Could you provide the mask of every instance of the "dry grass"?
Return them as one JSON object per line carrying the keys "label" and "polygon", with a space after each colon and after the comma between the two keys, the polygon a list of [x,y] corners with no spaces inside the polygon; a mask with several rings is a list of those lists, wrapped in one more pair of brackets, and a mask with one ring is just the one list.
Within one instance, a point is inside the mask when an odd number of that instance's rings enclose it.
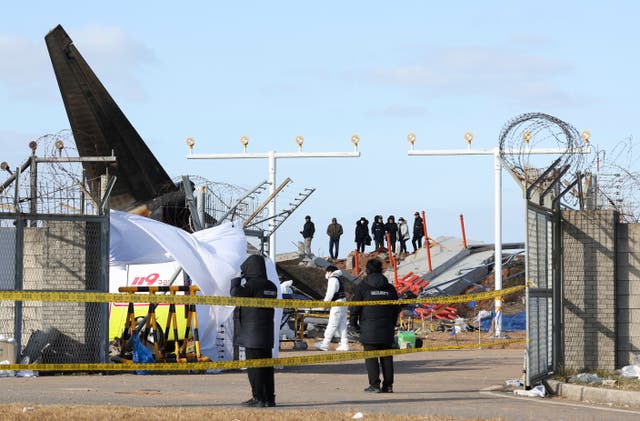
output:
{"label": "dry grass", "polygon": [[[429,332],[425,335],[419,332],[417,336],[422,339],[424,348],[440,346],[463,345],[473,345],[478,343],[478,332],[461,332],[452,337],[450,332],[435,332]],[[291,355],[288,353],[292,351],[297,353],[299,351],[293,351],[293,342],[284,342],[280,344],[281,357],[287,357]],[[494,349],[524,349],[526,345],[525,341],[492,347]],[[517,332],[503,332],[505,339],[525,339],[525,331],[519,331]],[[494,342],[502,340],[500,339],[487,336],[487,332],[480,332],[480,348],[484,342]],[[302,351],[303,353],[310,352],[316,352],[312,345],[321,338],[305,338],[309,351]],[[348,345],[352,351],[362,351],[363,349],[359,343],[352,343]],[[339,345],[334,343],[330,346],[332,350]]]}
{"label": "dry grass", "polygon": [[619,372],[602,370],[590,371],[585,371],[592,374],[596,374],[603,379],[614,380],[615,384],[598,384],[572,383],[569,381],[571,377],[576,375],[584,371],[572,370],[565,370],[561,369],[554,377],[555,379],[563,382],[591,387],[632,391],[640,391],[640,379],[622,377]]}
{"label": "dry grass", "polygon": [[[423,347],[431,347],[449,345],[468,345],[477,344],[480,340],[480,347],[482,343],[500,341],[501,339],[493,337],[489,337],[486,332],[480,332],[480,338],[477,332],[461,332],[453,336],[448,332],[440,332],[436,331],[427,333],[426,337],[423,337]],[[517,331],[513,332],[503,332],[504,339],[525,339],[527,334],[523,331]],[[492,347],[494,349],[525,349],[527,343],[523,342],[509,344]]]}
{"label": "dry grass", "polygon": [[[482,347],[482,343],[500,341],[500,339],[488,336],[487,332],[480,332],[480,339],[477,332],[461,332],[452,337],[451,332],[429,331],[429,322],[426,322],[425,330],[427,331],[426,335],[419,331],[417,336],[423,339],[423,347],[451,346],[452,345],[469,345],[478,344],[479,339]],[[515,343],[492,347],[495,349],[525,349],[527,343],[523,342]],[[526,336],[524,331],[518,331],[514,332],[504,332],[505,339],[525,339]],[[282,357],[290,356],[289,352],[293,350],[293,342],[283,342],[280,349],[283,351],[280,355]],[[310,351],[314,351],[313,344],[321,339],[319,338],[305,338],[309,351],[303,351],[303,354]],[[362,345],[358,343],[351,343],[350,348],[354,351],[363,351]],[[415,328],[421,328],[420,323],[416,321]],[[338,345],[334,343],[330,346],[332,350]]]}
{"label": "dry grass", "polygon": [[[618,380],[614,386],[608,386],[621,390],[640,391],[640,379],[632,379],[620,377],[612,377]],[[608,387],[607,385],[602,387]]]}
{"label": "dry grass", "polygon": [[[350,420],[356,412],[333,412],[314,410],[305,411],[297,410],[226,408],[149,408],[127,407],[64,405],[48,405],[10,404],[0,406],[0,411],[3,420],[47,420],[84,421],[88,419],[94,421],[119,419],[134,420],[196,420],[200,419],[234,421],[254,420],[267,421],[285,421],[318,419],[333,420]],[[364,420],[394,421],[405,420],[420,420],[431,421],[442,420],[447,421],[460,420],[460,418],[423,416],[408,416],[384,414],[364,414]]]}

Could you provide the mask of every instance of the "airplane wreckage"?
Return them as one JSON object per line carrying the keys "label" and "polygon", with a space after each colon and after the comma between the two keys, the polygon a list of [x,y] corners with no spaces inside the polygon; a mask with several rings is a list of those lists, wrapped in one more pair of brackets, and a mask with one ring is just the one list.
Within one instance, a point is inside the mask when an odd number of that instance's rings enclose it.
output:
{"label": "airplane wreckage", "polygon": [[[257,248],[263,255],[268,255],[269,238],[285,221],[316,189],[306,188],[291,199],[285,201],[289,207],[276,212],[275,217],[267,217],[264,209],[291,181],[288,177],[269,197],[261,198],[270,184],[264,180],[249,190],[223,183],[215,183],[198,176],[184,176],[174,179],[170,177],[80,53],[62,26],[58,25],[44,37],[66,111],[79,158],[74,162],[81,162],[83,186],[97,204],[107,194],[109,208],[148,217],[193,232],[231,220],[242,224],[248,239],[254,239],[247,246]],[[293,279],[295,288],[312,298],[322,298],[324,282],[321,274],[309,277],[307,271],[301,276],[277,264],[281,277]],[[0,193],[7,190],[20,174],[13,173],[7,163],[3,162],[1,168],[11,174],[0,186]],[[19,172],[25,172],[33,160],[29,157],[19,168]],[[60,155],[65,144],[58,139],[54,144]],[[34,158],[38,144],[33,140],[29,145]],[[106,173],[110,182],[106,187],[99,180]],[[37,212],[32,205],[31,212]]]}

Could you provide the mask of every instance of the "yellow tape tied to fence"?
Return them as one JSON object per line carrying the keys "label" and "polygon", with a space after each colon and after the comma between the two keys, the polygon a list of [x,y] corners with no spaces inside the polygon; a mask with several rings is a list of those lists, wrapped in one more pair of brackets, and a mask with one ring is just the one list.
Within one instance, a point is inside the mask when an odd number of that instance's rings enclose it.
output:
{"label": "yellow tape tied to fence", "polygon": [[[322,301],[211,296],[126,294],[79,292],[15,291],[0,291],[0,301],[92,302],[110,303],[115,302],[190,304],[277,308],[301,308],[345,306],[397,305],[420,304],[447,304],[486,300],[511,294],[524,289],[525,285],[521,285],[496,291],[445,297],[428,297],[398,300],[331,302]],[[421,348],[380,350],[322,354],[318,355],[265,359],[224,361],[220,362],[156,363],[126,363],[122,364],[104,363],[52,364],[14,364],[2,365],[2,370],[65,371],[128,371],[137,370],[160,371],[195,371],[248,368],[272,366],[288,366],[340,362],[345,361],[431,351],[475,348],[479,344],[469,344]],[[525,342],[525,338],[482,343],[482,347],[490,347]]]}
{"label": "yellow tape tied to fence", "polygon": [[[334,363],[346,361],[431,351],[478,348],[479,344],[472,344],[439,346],[420,348],[396,349],[369,351],[359,351],[328,353],[324,352],[317,355],[263,359],[224,361],[217,362],[157,363],[126,363],[122,364],[106,363],[48,364],[10,364],[0,366],[4,370],[62,371],[132,371],[136,370],[159,371],[196,371],[266,367],[275,366],[295,366],[326,363]],[[486,342],[482,343],[482,347],[486,348],[526,342],[525,338]]]}
{"label": "yellow tape tied to fence", "polygon": [[276,299],[214,296],[164,295],[119,294],[111,293],[79,292],[20,291],[0,291],[0,301],[36,301],[59,302],[86,302],[109,303],[116,302],[184,304],[213,305],[251,307],[276,308],[304,308],[342,306],[404,305],[415,304],[445,304],[460,303],[485,300],[511,294],[524,289],[525,285],[521,285],[496,291],[478,293],[455,296],[424,297],[412,299],[372,301],[359,301],[331,302],[307,300]]}

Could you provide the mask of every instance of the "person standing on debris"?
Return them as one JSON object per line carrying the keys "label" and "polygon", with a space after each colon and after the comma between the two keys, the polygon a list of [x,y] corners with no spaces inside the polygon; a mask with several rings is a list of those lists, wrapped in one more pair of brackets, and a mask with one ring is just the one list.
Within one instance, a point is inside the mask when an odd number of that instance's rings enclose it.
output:
{"label": "person standing on debris", "polygon": [[385,229],[385,225],[383,219],[381,215],[376,215],[374,219],[374,223],[373,223],[371,231],[373,235],[373,238],[375,242],[375,248],[376,250],[384,246]]}
{"label": "person standing on debris", "polygon": [[[335,349],[338,351],[349,351],[349,344],[347,332],[347,312],[348,310],[346,306],[331,306],[328,323],[324,334],[324,338],[322,342],[318,342],[313,345],[318,349],[325,351],[329,351],[329,346],[334,335],[337,329],[340,335],[340,345]],[[342,276],[342,271],[335,266],[331,265],[326,268],[325,277],[327,280],[327,289],[324,300],[326,302],[342,302],[346,301],[345,289],[342,280],[338,277]]]}
{"label": "person standing on debris", "polygon": [[[355,330],[360,332],[360,341],[363,345],[365,351],[392,349],[394,341],[394,331],[400,309],[399,305],[377,305],[373,306],[355,306],[350,308],[350,324]],[[353,300],[362,301],[398,300],[398,296],[394,287],[382,273],[382,263],[377,259],[370,259],[366,265],[366,277],[357,285]],[[366,392],[387,393],[393,393],[394,373],[392,356],[364,359],[368,375],[369,386],[363,390]],[[380,369],[382,369],[382,386],[380,382]]]}
{"label": "person standing on debris", "polygon": [[400,245],[400,254],[407,253],[406,243],[410,238],[408,226],[404,218],[400,217],[398,221],[398,237]]}
{"label": "person standing on debris", "polygon": [[422,247],[422,239],[424,236],[424,231],[423,220],[420,216],[419,212],[415,212],[414,216],[413,235],[412,242],[413,250],[414,254],[418,249]]}
{"label": "person standing on debris", "polygon": [[[272,358],[272,351],[274,344],[274,308],[235,307],[234,345],[245,347],[246,360]],[[264,257],[257,255],[250,255],[241,265],[241,276],[231,279],[230,296],[237,297],[277,298],[277,287],[267,277]],[[274,367],[262,367],[260,368],[246,368],[252,392],[252,398],[242,403],[243,406],[254,407],[275,407]]]}
{"label": "person standing on debris", "polygon": [[331,259],[337,259],[339,251],[339,244],[340,238],[343,233],[343,228],[341,224],[337,223],[337,219],[334,217],[332,220],[331,224],[328,225],[327,230],[327,234],[329,237],[329,251]]}
{"label": "person standing on debris", "polygon": [[393,215],[389,216],[385,225],[385,232],[389,234],[389,240],[390,244],[387,246],[390,246],[391,251],[395,256],[396,248],[397,235],[398,229],[398,225],[396,224],[395,219]]}
{"label": "person standing on debris", "polygon": [[357,251],[363,253],[366,245],[370,245],[371,241],[371,238],[369,234],[368,221],[365,217],[361,217],[356,223],[355,234],[355,240],[357,247]]}
{"label": "person standing on debris", "polygon": [[304,239],[304,253],[309,257],[312,255],[311,250],[311,243],[313,236],[315,232],[315,226],[313,222],[312,223],[311,218],[308,214],[305,218],[305,223],[302,231],[300,231]]}

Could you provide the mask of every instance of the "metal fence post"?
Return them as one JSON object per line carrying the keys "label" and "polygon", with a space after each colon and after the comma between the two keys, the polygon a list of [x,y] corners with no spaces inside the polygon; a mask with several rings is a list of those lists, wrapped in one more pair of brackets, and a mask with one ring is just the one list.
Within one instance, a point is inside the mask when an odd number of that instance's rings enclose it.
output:
{"label": "metal fence post", "polygon": [[[16,213],[16,217],[15,252],[15,290],[19,291],[23,290],[23,269],[24,235],[24,219],[20,213]],[[16,342],[18,350],[22,349],[22,327],[23,301],[16,301],[14,304],[14,338]]]}

